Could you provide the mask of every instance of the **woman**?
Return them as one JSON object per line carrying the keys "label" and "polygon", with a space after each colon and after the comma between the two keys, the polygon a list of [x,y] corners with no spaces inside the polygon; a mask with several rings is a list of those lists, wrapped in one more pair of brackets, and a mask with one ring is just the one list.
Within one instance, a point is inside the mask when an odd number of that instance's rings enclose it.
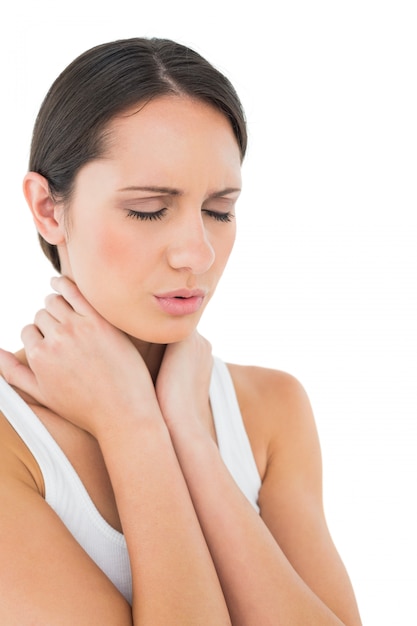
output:
{"label": "woman", "polygon": [[211,354],[210,344],[198,334],[196,327],[228,260],[235,236],[235,206],[241,186],[240,168],[246,147],[246,127],[240,103],[229,81],[192,50],[166,40],[131,39],[98,46],[80,56],[58,77],[42,105],[34,130],[29,170],[23,188],[45,252],[61,276],[51,280],[54,290],[33,322],[22,331],[24,349],[15,355],[0,351],[1,469],[1,622],[9,624],[146,625],[341,625],[357,626],[360,622],[351,584],[330,537],[322,510],[320,452],[309,401],[298,382],[283,372],[225,364]]}

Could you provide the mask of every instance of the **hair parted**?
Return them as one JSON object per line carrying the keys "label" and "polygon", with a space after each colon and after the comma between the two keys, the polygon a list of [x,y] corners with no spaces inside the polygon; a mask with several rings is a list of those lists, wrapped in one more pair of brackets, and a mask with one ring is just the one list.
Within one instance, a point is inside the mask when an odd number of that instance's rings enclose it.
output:
{"label": "hair parted", "polygon": [[[131,38],[102,44],[94,47],[80,55],[58,76],[45,97],[35,123],[31,146],[29,169],[42,175],[47,179],[52,197],[63,202],[69,201],[73,187],[75,176],[82,166],[104,153],[106,128],[114,116],[142,101],[147,101],[155,97],[170,94],[185,95],[205,102],[220,110],[229,119],[243,159],[246,151],[247,141],[246,123],[243,108],[234,88],[228,79],[200,55],[188,47],[170,40],[153,38]],[[42,249],[57,271],[61,271],[57,247],[47,242],[39,235]]]}

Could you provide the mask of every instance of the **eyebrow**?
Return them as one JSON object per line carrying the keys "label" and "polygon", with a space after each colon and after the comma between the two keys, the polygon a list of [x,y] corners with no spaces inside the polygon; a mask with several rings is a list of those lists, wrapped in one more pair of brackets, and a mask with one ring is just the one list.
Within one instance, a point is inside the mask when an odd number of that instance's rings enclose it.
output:
{"label": "eyebrow", "polygon": [[[133,191],[142,191],[175,196],[179,196],[183,194],[183,192],[177,189],[169,187],[155,186],[129,186],[117,190],[118,192]],[[215,192],[208,197],[212,198],[221,197],[227,195],[240,192],[242,190],[239,188],[226,188],[217,192]]]}
{"label": "eyebrow", "polygon": [[154,186],[129,186],[117,190],[118,192],[129,191],[143,191],[155,193],[159,193],[169,195],[181,195],[181,192],[177,189],[168,187]]}

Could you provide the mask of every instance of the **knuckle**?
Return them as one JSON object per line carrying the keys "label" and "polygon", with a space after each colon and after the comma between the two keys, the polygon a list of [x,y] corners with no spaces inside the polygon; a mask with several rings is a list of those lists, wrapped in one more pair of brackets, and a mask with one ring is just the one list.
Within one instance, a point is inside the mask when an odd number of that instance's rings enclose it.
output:
{"label": "knuckle", "polygon": [[31,364],[36,366],[38,364],[42,361],[44,354],[43,347],[40,342],[36,342],[26,347],[26,354],[28,359]]}

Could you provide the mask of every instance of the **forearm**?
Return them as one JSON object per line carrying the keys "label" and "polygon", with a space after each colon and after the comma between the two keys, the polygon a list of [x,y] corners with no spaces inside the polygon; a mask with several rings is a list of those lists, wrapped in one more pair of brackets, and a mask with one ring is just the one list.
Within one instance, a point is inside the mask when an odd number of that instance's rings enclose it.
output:
{"label": "forearm", "polygon": [[128,428],[121,427],[111,436],[107,433],[105,439],[99,443],[111,478],[131,562],[133,585],[133,616],[135,624],[158,626],[197,624],[217,626],[230,623],[226,605],[218,578],[195,512],[167,430],[162,420],[154,418],[131,423]]}
{"label": "forearm", "polygon": [[251,626],[256,623],[264,625],[296,625],[339,626],[343,623],[313,592],[295,571],[262,520],[240,491],[223,463],[217,448],[213,441],[202,432],[196,434],[184,433],[178,429],[171,437],[197,513],[220,579],[233,623],[239,626]]}

